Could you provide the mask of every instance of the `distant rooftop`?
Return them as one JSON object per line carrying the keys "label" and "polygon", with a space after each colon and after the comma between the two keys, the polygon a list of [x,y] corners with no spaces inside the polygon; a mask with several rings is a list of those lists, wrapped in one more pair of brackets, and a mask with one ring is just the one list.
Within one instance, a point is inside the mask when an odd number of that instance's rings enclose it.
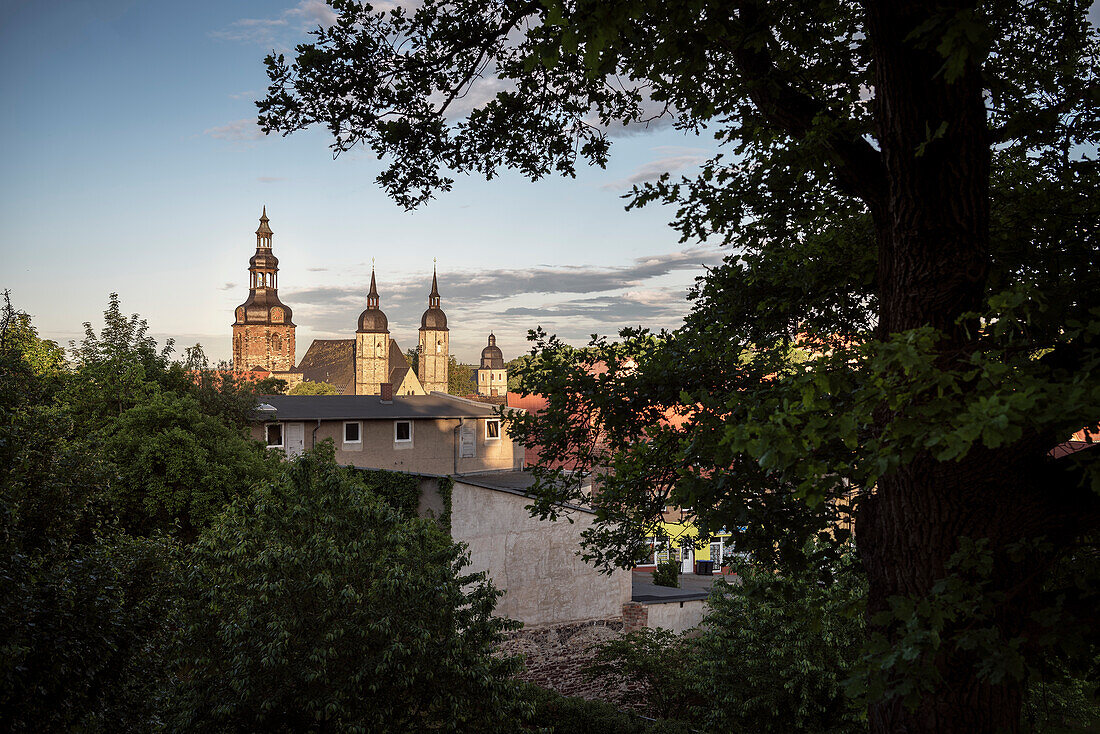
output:
{"label": "distant rooftop", "polygon": [[283,421],[316,420],[374,420],[464,418],[490,418],[496,415],[496,406],[467,400],[434,391],[431,395],[415,396],[405,396],[395,395],[391,403],[383,403],[378,395],[335,395],[317,396],[265,395],[259,397],[259,402],[273,407],[276,411],[275,420]]}

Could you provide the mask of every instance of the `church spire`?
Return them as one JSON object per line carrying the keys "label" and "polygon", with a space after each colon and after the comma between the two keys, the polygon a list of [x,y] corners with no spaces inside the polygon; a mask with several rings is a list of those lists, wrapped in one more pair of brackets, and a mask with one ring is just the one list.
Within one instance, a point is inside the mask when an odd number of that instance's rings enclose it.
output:
{"label": "church spire", "polygon": [[367,297],[367,309],[379,309],[379,294],[376,283],[375,270],[372,263],[372,270],[370,286]]}
{"label": "church spire", "polygon": [[260,219],[260,225],[256,231],[257,241],[257,248],[266,248],[270,249],[272,245],[272,238],[273,232],[269,225],[269,219],[266,214],[266,204]]}
{"label": "church spire", "polygon": [[431,291],[429,295],[429,308],[440,308],[440,295],[437,282],[436,266],[433,259],[433,278]]}
{"label": "church spire", "polygon": [[358,333],[383,333],[388,332],[388,319],[379,307],[379,293],[377,287],[374,267],[372,262],[372,272],[370,286],[367,297],[367,307],[360,315]]}

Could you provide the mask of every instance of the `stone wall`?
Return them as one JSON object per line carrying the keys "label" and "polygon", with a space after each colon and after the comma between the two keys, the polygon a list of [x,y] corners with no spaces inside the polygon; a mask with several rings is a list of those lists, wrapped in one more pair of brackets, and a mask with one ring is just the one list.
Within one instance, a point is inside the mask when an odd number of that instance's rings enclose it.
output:
{"label": "stone wall", "polygon": [[596,646],[621,634],[623,627],[622,618],[606,619],[513,631],[500,647],[500,653],[523,656],[525,669],[518,677],[522,680],[553,690],[563,695],[614,702],[621,696],[620,690],[610,690],[604,681],[590,681],[581,672],[594,656]]}
{"label": "stone wall", "polygon": [[274,372],[292,372],[296,367],[295,327],[288,325],[259,324],[233,325],[233,358],[234,370],[241,372],[247,371],[255,367]]}

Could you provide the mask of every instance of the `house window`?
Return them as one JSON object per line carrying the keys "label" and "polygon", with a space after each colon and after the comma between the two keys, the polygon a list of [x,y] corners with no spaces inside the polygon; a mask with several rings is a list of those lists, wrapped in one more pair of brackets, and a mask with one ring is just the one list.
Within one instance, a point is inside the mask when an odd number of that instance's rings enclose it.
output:
{"label": "house window", "polygon": [[266,443],[268,447],[275,448],[280,448],[283,446],[282,425],[277,423],[273,424],[268,424],[266,427]]}
{"label": "house window", "polygon": [[411,421],[395,421],[394,426],[394,440],[399,443],[412,441],[412,426]]}
{"label": "house window", "polygon": [[357,421],[344,422],[344,443],[361,443],[361,424]]}
{"label": "house window", "polygon": [[500,419],[488,419],[486,422],[486,440],[496,440],[500,439]]}

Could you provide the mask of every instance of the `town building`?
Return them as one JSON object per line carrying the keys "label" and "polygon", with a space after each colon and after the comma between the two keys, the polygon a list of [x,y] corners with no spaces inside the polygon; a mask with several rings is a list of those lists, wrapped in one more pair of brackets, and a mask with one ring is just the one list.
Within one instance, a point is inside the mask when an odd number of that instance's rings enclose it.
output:
{"label": "town building", "polygon": [[270,447],[294,456],[326,439],[334,441],[338,463],[357,467],[436,475],[458,475],[489,471],[522,470],[524,454],[522,445],[513,443],[493,405],[436,392],[430,395],[394,395],[384,383],[381,395],[329,396],[268,395],[262,397],[259,416],[252,429],[253,437]]}
{"label": "town building", "polygon": [[[528,491],[535,480],[524,468],[522,446],[512,441],[501,421],[497,405],[434,392],[429,395],[396,395],[383,383],[381,395],[293,396],[263,395],[252,428],[252,436],[292,457],[326,439],[334,442],[337,462],[364,469],[397,471],[420,476],[420,515],[427,517],[448,517],[452,539],[468,545],[471,554],[470,571],[485,571],[504,594],[495,612],[533,627],[618,619],[631,594],[630,573],[622,570],[606,575],[577,556],[582,531],[594,524],[594,512],[584,507],[565,507],[572,521],[548,522],[530,516]],[[443,476],[453,479],[449,492],[440,491]]]}

